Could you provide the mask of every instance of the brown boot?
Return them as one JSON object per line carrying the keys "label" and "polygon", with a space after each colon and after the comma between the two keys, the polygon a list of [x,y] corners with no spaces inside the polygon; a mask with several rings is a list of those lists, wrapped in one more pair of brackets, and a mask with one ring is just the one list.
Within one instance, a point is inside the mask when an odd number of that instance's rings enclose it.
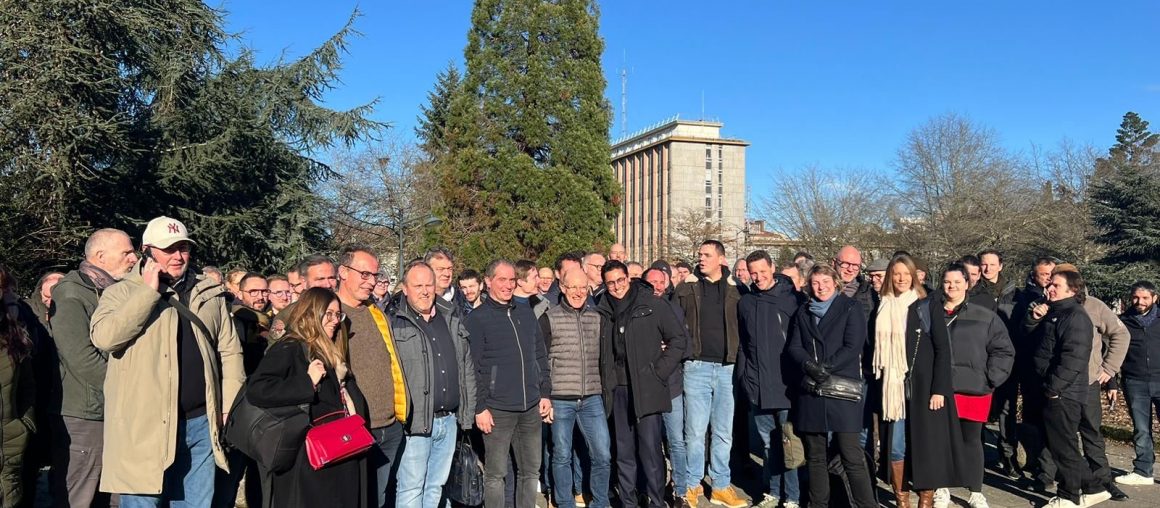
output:
{"label": "brown boot", "polygon": [[904,467],[906,462],[902,461],[893,461],[890,463],[891,471],[891,483],[896,500],[896,508],[910,508],[909,502],[910,496],[909,492],[905,488]]}
{"label": "brown boot", "polygon": [[933,508],[934,490],[922,490],[918,491],[919,497],[919,501],[918,508]]}

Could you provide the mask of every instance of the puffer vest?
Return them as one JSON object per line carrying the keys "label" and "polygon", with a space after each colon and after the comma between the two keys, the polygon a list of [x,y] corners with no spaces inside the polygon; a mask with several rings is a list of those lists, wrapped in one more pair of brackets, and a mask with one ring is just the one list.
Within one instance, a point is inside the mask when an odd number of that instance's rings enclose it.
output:
{"label": "puffer vest", "polygon": [[550,308],[545,314],[549,322],[552,338],[548,353],[553,398],[581,398],[591,395],[601,394],[602,387],[600,379],[600,333],[601,317],[597,310],[590,306],[578,311],[564,303]]}

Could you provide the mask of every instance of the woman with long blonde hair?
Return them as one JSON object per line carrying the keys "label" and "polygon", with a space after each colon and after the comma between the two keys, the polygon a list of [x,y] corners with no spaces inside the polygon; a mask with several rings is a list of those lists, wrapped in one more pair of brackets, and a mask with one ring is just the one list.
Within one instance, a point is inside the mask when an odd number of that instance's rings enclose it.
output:
{"label": "woman with long blonde hair", "polygon": [[[342,330],[345,319],[337,296],[326,288],[311,288],[303,293],[288,317],[286,335],[268,350],[250,380],[247,395],[251,403],[259,407],[290,407],[308,404],[311,420],[337,412],[360,415],[369,421],[366,402],[347,365],[347,345]],[[293,507],[324,506],[362,508],[366,506],[366,459],[362,457],[327,466],[317,471],[310,466],[303,446],[293,467],[286,472],[270,474],[270,497],[266,506]]]}

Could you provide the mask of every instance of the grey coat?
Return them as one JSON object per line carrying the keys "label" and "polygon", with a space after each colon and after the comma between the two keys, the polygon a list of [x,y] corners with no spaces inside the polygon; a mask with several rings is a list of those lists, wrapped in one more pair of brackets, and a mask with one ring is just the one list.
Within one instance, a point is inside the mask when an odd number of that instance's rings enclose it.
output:
{"label": "grey coat", "polygon": [[609,321],[592,306],[587,304],[579,311],[566,302],[549,308],[539,320],[548,354],[553,399],[577,399],[602,393],[600,374],[600,340]]}
{"label": "grey coat", "polygon": [[[407,430],[409,434],[430,434],[434,417],[432,408],[433,398],[430,394],[430,372],[435,367],[429,351],[430,340],[417,322],[421,317],[405,302],[395,308],[396,312],[391,318],[391,326],[394,337],[398,359],[406,384],[408,401]],[[462,429],[470,429],[474,422],[476,386],[475,367],[468,340],[468,333],[462,322],[458,313],[447,314],[441,305],[436,311],[435,319],[446,319],[453,340],[459,364],[459,388],[460,398],[459,407],[456,411],[456,419]]]}

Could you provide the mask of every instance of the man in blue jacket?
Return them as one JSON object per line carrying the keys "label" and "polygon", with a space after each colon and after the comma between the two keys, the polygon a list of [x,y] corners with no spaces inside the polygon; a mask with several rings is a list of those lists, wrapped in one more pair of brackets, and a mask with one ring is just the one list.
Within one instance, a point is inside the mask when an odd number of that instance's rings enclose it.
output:
{"label": "man in blue jacket", "polygon": [[505,508],[504,479],[507,474],[509,449],[513,450],[517,472],[516,487],[516,506],[534,508],[541,464],[541,422],[552,423],[551,390],[546,349],[537,320],[530,306],[513,304],[513,294],[516,280],[514,263],[497,259],[488,265],[485,276],[489,297],[486,302],[469,314],[465,320],[472,354],[476,367],[476,385],[477,389],[475,423],[483,434],[485,453],[485,508]]}
{"label": "man in blue jacket", "polygon": [[752,291],[742,296],[738,306],[740,339],[738,354],[738,378],[747,395],[754,423],[762,440],[765,464],[763,474],[769,489],[759,507],[776,507],[784,497],[784,508],[796,508],[800,500],[797,470],[786,470],[782,458],[782,438],[791,405],[786,384],[788,365],[783,354],[792,315],[804,301],[802,294],[795,291],[793,283],[786,275],[774,274],[774,262],[765,250],[756,250],[745,259],[754,286]]}

